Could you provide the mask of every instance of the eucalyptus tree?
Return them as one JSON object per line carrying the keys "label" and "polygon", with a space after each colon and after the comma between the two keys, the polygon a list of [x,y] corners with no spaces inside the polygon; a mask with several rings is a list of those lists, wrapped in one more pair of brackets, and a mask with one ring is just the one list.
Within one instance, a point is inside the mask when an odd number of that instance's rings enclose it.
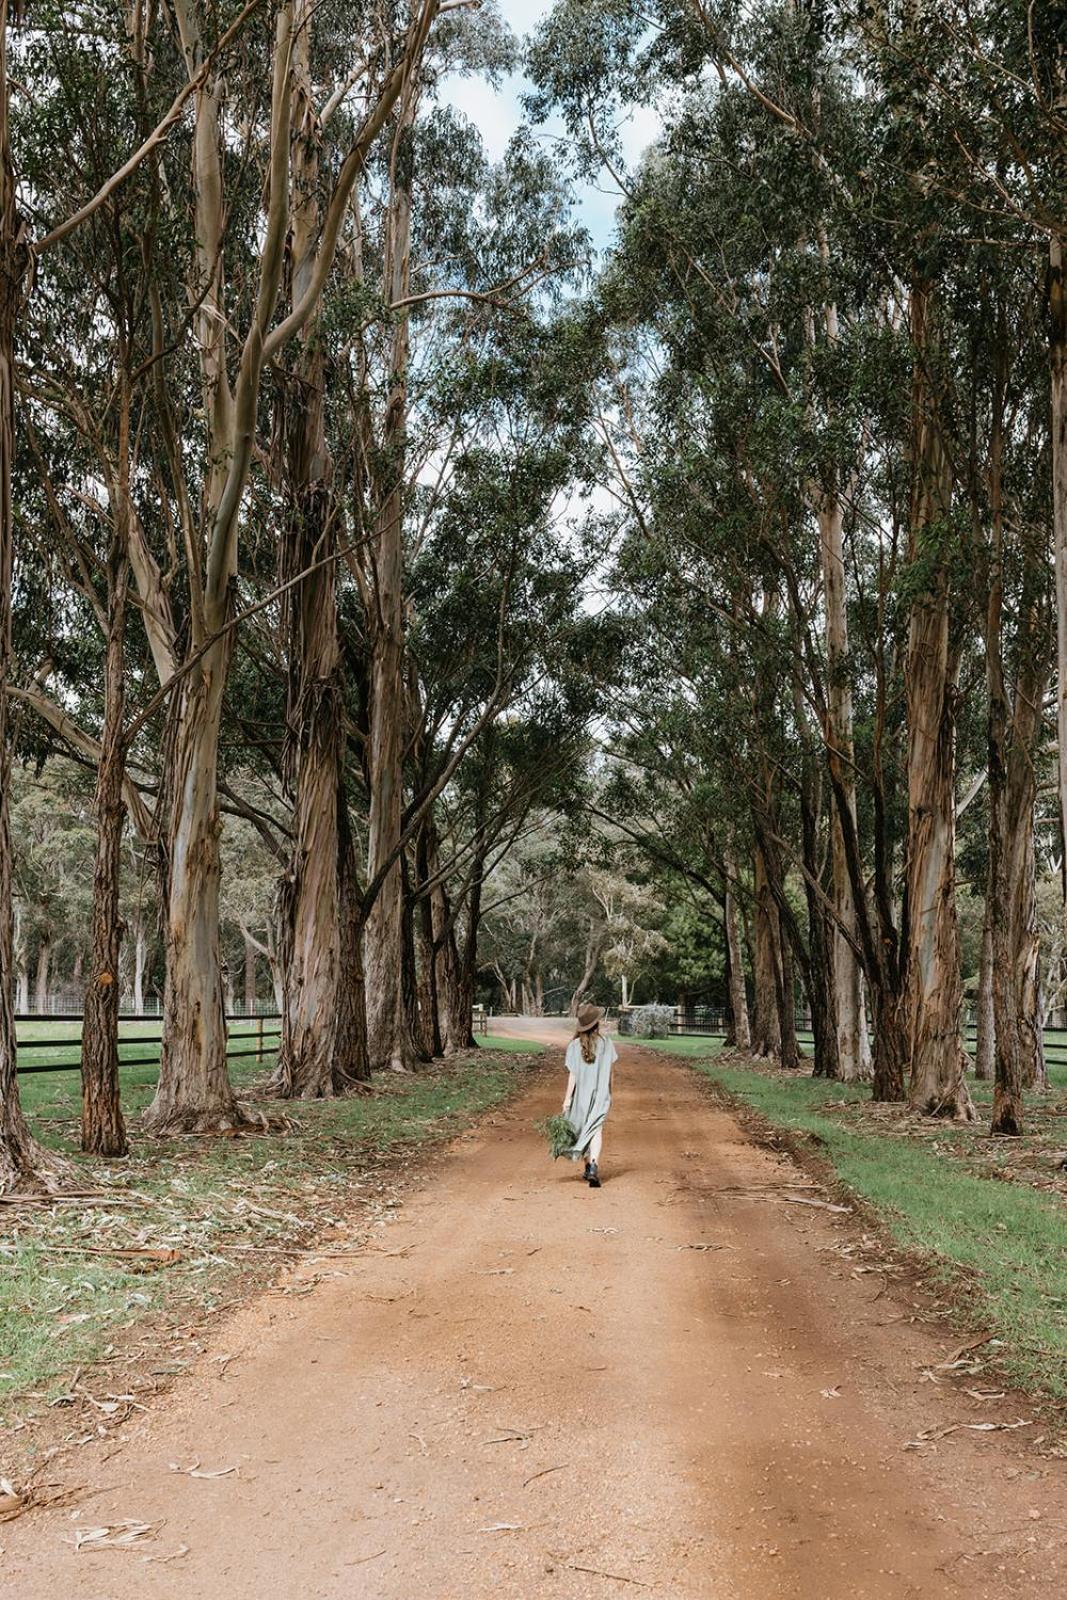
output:
{"label": "eucalyptus tree", "polygon": [[[33,1141],[20,1108],[15,1071],[15,1038],[10,1006],[10,979],[12,947],[11,870],[7,807],[9,783],[8,689],[11,659],[11,604],[14,573],[13,476],[15,469],[16,335],[20,317],[33,285],[32,264],[108,206],[128,179],[158,150],[181,116],[187,101],[202,85],[205,73],[240,33],[256,4],[253,0],[219,33],[199,72],[180,87],[158,121],[143,136],[128,155],[73,211],[36,205],[35,230],[24,211],[12,141],[10,53],[12,10],[6,0],[0,7],[0,355],[0,1190],[29,1186],[55,1187],[63,1181],[63,1164]],[[147,14],[137,5],[127,17],[135,50],[144,42],[148,24]],[[50,30],[67,32],[67,18],[48,9],[38,12],[46,41]],[[98,30],[104,38],[112,35],[109,17]],[[31,37],[29,52],[36,50],[41,35]],[[57,153],[57,164],[66,160],[66,149]],[[95,22],[89,15],[85,26],[91,33]]]}
{"label": "eucalyptus tree", "polygon": [[[1033,304],[1028,255],[1037,231],[1058,237],[1054,162],[1062,41],[1044,15],[1030,42],[1033,72],[1023,66],[1026,23],[995,8],[759,6],[740,12],[665,0],[639,16],[612,4],[556,6],[532,50],[536,109],[561,108],[584,163],[612,173],[625,193],[619,253],[606,278],[609,313],[620,327],[646,330],[651,375],[627,374],[611,413],[619,492],[644,540],[662,538],[668,565],[680,566],[678,539],[711,556],[705,578],[733,576],[717,598],[725,625],[778,635],[761,709],[794,746],[752,813],[761,888],[770,852],[800,867],[808,896],[807,978],[838,1011],[837,1042],[856,1068],[855,980],[862,966],[874,1009],[876,1095],[899,1098],[906,1070],[911,1106],[937,1115],[973,1116],[964,1078],[955,852],[958,706],[980,620],[964,567],[985,551],[993,384],[971,347],[976,289],[997,254],[1018,252],[1011,306]],[[997,625],[993,626],[991,757],[1004,770],[1018,741],[1017,779],[996,789],[996,828],[1025,882],[1032,845],[1032,793],[1020,776],[1039,743],[1039,705],[1042,568],[1040,492],[1024,513],[1015,503],[990,537],[1019,579],[992,583],[989,617],[999,617],[1007,594],[1018,645],[1014,687],[1003,690]],[[1042,457],[1042,413],[1028,356],[1012,375],[1010,416],[998,447]],[[635,177],[621,167],[615,128],[630,104],[660,104],[665,133]],[[991,903],[1019,963],[1030,940],[1028,904],[1012,909],[1001,892]],[[753,503],[750,535],[716,545],[708,534],[747,499]],[[1039,1031],[1040,1000],[1032,977],[1013,986],[1028,1039]],[[788,770],[797,808],[790,829],[775,823],[775,788]],[[992,342],[995,351],[1032,347],[1026,313]],[[829,815],[806,750],[816,729],[824,746]],[[671,439],[657,441],[631,391],[643,386]],[[815,858],[828,828],[832,867],[829,897]],[[815,980],[828,930],[836,981]],[[903,820],[893,773],[899,756],[906,777],[907,817]],[[820,570],[813,574],[808,543],[814,522]],[[1018,70],[998,66],[1005,47]]]}

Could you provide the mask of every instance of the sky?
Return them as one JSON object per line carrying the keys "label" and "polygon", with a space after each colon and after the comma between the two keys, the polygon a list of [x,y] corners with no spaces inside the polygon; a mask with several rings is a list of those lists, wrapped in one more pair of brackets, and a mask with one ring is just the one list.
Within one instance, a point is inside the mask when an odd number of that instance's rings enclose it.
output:
{"label": "sky", "polygon": [[[498,159],[503,153],[509,139],[523,121],[520,100],[526,86],[522,74],[510,75],[498,90],[481,77],[447,78],[439,90],[441,100],[454,106],[478,125],[490,159]],[[578,190],[581,218],[598,250],[606,248],[613,236],[615,212],[619,196],[607,174],[599,184],[582,184]],[[639,108],[619,131],[627,165],[632,166],[659,129],[655,112]],[[499,13],[520,38],[532,31],[552,7],[552,0],[498,0]],[[559,139],[563,130],[559,121],[549,121],[541,131],[547,139]]]}

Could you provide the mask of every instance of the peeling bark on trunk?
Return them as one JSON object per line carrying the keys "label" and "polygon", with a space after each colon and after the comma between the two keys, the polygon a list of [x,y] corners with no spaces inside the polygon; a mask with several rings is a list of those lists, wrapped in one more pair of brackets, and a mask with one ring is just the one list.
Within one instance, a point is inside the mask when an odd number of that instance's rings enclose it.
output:
{"label": "peeling bark on trunk", "polygon": [[429,823],[424,823],[418,834],[416,849],[416,872],[419,895],[417,909],[419,1010],[423,1020],[424,1040],[432,1057],[436,1058],[444,1054],[437,975],[438,966],[435,940],[432,890],[426,887],[432,874],[431,860],[436,860],[436,852],[432,849]]}
{"label": "peeling bark on trunk", "polygon": [[402,974],[404,1007],[409,1041],[409,1050],[412,1061],[419,1064],[429,1064],[433,1056],[428,1020],[420,1005],[420,990],[416,943],[416,903],[406,859],[402,858],[403,904],[402,937]]}
{"label": "peeling bark on trunk", "polygon": [[1014,652],[1018,662],[1015,681],[1009,690],[1005,667],[1004,632],[1005,524],[1003,501],[1004,414],[1008,367],[1007,337],[1002,315],[999,321],[989,472],[991,519],[990,582],[986,613],[986,651],[988,698],[989,858],[987,917],[991,934],[991,990],[993,1017],[994,1099],[991,1132],[1015,1136],[1023,1131],[1024,1091],[1045,1080],[1036,906],[1034,831],[1035,767],[1042,730],[1040,720],[1050,662],[1044,548],[1031,548],[1022,532],[1023,575]]}
{"label": "peeling bark on trunk", "polygon": [[[283,625],[290,648],[285,767],[293,799],[293,845],[282,895],[287,955],[284,967],[283,1027],[274,1087],[283,1097],[328,1098],[344,1091],[354,1064],[341,1058],[338,1036],[341,930],[338,806],[344,733],[344,706],[337,610],[336,519],[331,488],[332,468],[325,429],[324,364],[320,318],[310,318],[282,404],[284,457],[290,504],[280,549],[279,578],[284,585],[305,574],[285,595]],[[310,78],[312,5],[301,0],[294,13],[290,258],[293,302],[298,304],[309,290],[319,233],[319,127]]]}
{"label": "peeling bark on trunk", "polygon": [[362,899],[358,877],[355,845],[350,826],[346,793],[342,784],[338,794],[340,927],[340,979],[338,992],[337,1059],[343,1063],[347,1085],[366,1087],[371,1079],[368,1046],[362,941]]}
{"label": "peeling bark on trunk", "polygon": [[983,920],[983,929],[976,1010],[975,1076],[982,1081],[989,1081],[993,1079],[994,1062],[995,1023],[992,986],[993,978],[993,936],[991,912],[992,884],[987,878],[986,904]]}
{"label": "peeling bark on trunk", "polygon": [[[404,725],[404,611],[403,588],[404,473],[409,337],[407,313],[397,315],[390,356],[389,390],[380,451],[388,476],[380,491],[373,538],[370,690],[368,876],[372,884],[380,883],[368,916],[365,943],[370,1060],[373,1070],[406,1071],[410,1056],[402,983],[402,928],[403,902],[399,846],[402,822]],[[391,162],[391,189],[385,251],[384,287],[388,303],[400,302],[408,292],[410,277],[410,196],[406,149],[415,110],[409,93],[400,113]]]}
{"label": "peeling bark on trunk", "polygon": [[929,289],[916,285],[911,295],[912,330],[915,347],[913,486],[909,551],[913,565],[925,570],[912,603],[905,677],[908,731],[907,765],[909,812],[906,887],[907,1020],[910,1064],[909,1105],[923,1114],[970,1120],[976,1115],[964,1078],[966,1059],[959,1039],[962,999],[955,892],[955,710],[959,657],[952,630],[949,553],[939,547],[948,540],[952,495],[951,467],[942,436],[936,392],[938,349]]}
{"label": "peeling bark on trunk", "polygon": [[755,1011],[752,1035],[752,1051],[755,1056],[778,1060],[781,1056],[782,1043],[778,996],[776,945],[778,938],[776,913],[763,852],[757,843],[754,854],[754,890],[755,894],[754,967]]}
{"label": "peeling bark on trunk", "polygon": [[129,571],[122,531],[112,537],[108,565],[108,630],[104,671],[105,711],[95,795],[97,836],[93,891],[91,971],[85,993],[81,1053],[82,1116],[80,1145],[85,1152],[107,1156],[124,1156],[128,1147],[120,1100],[118,1035],[120,985],[119,967],[123,929],[120,910],[120,882],[124,819],[124,627]]}
{"label": "peeling bark on trunk", "polygon": [[732,886],[736,881],[736,866],[731,856],[724,859],[724,876],[726,884],[723,911],[725,940],[728,957],[729,1000],[732,1024],[732,1042],[738,1050],[747,1053],[752,1047],[742,950],[739,932],[736,899]]}
{"label": "peeling bark on trunk", "polygon": [[158,1134],[220,1131],[246,1122],[228,1077],[223,982],[219,943],[220,823],[217,786],[217,762],[222,700],[232,634],[209,649],[182,684],[171,736],[173,741],[168,764],[169,804],[165,867],[165,981],[160,1074],[156,1094],[145,1115],[146,1127]]}
{"label": "peeling bark on trunk", "polygon": [[[854,829],[857,817],[853,765],[853,736],[844,558],[844,511],[837,492],[823,495],[818,512],[826,617],[827,679],[825,741],[828,761],[837,781],[836,795],[849,810]],[[830,817],[832,899],[838,923],[832,931],[832,997],[835,1016],[837,1071],[843,1081],[857,1081],[871,1077],[872,1063],[866,1025],[861,968],[843,927],[856,936],[856,914],[840,818],[835,808]]]}

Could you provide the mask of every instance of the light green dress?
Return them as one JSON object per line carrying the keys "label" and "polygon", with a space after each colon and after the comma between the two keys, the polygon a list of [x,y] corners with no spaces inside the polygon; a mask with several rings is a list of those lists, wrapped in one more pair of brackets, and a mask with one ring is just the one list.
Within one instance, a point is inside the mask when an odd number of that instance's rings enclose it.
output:
{"label": "light green dress", "polygon": [[588,1063],[582,1055],[580,1039],[572,1040],[566,1051],[565,1064],[577,1081],[567,1118],[575,1132],[575,1143],[571,1150],[563,1153],[574,1161],[584,1156],[594,1135],[602,1127],[611,1104],[611,1081],[612,1067],[617,1058],[617,1051],[612,1040],[602,1035],[598,1037],[595,1059]]}

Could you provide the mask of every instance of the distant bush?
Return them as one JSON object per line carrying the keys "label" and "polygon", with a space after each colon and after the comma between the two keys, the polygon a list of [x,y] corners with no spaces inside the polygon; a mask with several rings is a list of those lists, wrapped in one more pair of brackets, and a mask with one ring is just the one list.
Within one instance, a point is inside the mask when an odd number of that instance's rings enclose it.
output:
{"label": "distant bush", "polygon": [[658,1004],[649,1004],[632,1008],[629,1013],[620,1014],[619,1032],[623,1032],[622,1022],[625,1015],[629,1025],[627,1031],[635,1037],[642,1038],[660,1038],[669,1036],[674,1016],[674,1006]]}

